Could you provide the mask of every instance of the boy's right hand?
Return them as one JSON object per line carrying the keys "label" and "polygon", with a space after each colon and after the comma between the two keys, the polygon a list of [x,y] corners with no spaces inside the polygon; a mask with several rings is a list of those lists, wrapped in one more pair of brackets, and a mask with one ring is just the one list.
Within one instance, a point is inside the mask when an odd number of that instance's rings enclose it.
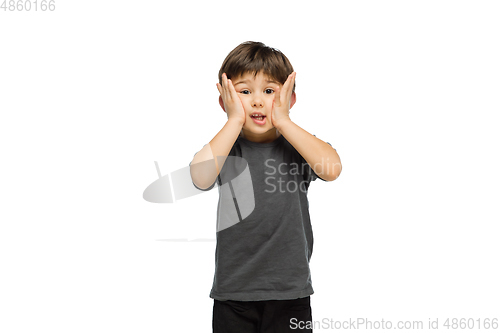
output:
{"label": "boy's right hand", "polygon": [[222,86],[217,82],[217,87],[222,98],[224,106],[224,110],[227,114],[229,120],[233,119],[239,122],[243,126],[246,121],[246,114],[242,103],[230,79],[229,80],[224,72],[222,75]]}

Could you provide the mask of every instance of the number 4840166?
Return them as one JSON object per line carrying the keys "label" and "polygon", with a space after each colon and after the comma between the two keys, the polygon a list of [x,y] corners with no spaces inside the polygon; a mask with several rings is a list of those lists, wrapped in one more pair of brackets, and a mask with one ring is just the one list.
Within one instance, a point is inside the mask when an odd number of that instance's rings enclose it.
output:
{"label": "number 4840166", "polygon": [[29,0],[4,0],[1,5],[0,9],[6,11],[55,11],[55,0],[33,0],[35,1]]}

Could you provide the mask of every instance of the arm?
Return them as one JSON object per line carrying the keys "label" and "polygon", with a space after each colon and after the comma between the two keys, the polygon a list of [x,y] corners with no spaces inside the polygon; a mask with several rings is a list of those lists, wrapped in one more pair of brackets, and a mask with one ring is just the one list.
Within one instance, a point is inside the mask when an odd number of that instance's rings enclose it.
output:
{"label": "arm", "polygon": [[[213,139],[198,152],[194,157],[190,165],[190,173],[194,184],[201,189],[205,189],[214,183],[216,178],[219,174],[228,155],[233,145],[241,131],[243,125],[238,121],[233,119],[229,119],[224,126]],[[200,162],[210,161],[205,163]]]}
{"label": "arm", "polygon": [[287,140],[301,155],[311,167],[316,174],[321,178],[327,181],[333,181],[339,176],[342,168],[340,159],[335,149],[325,142],[312,135],[288,119],[281,121],[277,127],[278,130]]}
{"label": "arm", "polygon": [[290,104],[292,100],[292,88],[295,81],[296,72],[292,72],[287,79],[282,89],[278,86],[276,90],[272,114],[272,120],[273,124],[286,139],[299,153],[306,161],[310,166],[316,175],[326,181],[333,181],[339,176],[342,168],[340,159],[335,149],[325,142],[312,135],[291,121],[289,117],[289,110],[295,101],[295,96],[293,96],[293,102]]}
{"label": "arm", "polygon": [[216,83],[220,94],[219,100],[223,102],[223,110],[227,113],[228,119],[225,125],[214,138],[197,153],[190,164],[190,172],[193,183],[200,189],[206,189],[212,185],[219,174],[231,149],[239,135],[246,120],[246,114],[240,99],[235,90],[230,79],[229,80],[224,72],[222,78],[222,84]]}

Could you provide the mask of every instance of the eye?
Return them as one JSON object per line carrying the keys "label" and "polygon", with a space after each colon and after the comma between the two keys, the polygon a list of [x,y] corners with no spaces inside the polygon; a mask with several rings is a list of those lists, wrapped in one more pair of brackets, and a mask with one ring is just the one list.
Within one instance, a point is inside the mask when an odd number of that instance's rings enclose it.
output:
{"label": "eye", "polygon": [[274,90],[269,88],[267,89],[266,90],[266,91],[270,91],[269,94],[275,93],[274,92]]}
{"label": "eye", "polygon": [[244,92],[246,92],[250,93],[249,92],[248,90],[243,90],[239,93],[246,94],[248,94]]}

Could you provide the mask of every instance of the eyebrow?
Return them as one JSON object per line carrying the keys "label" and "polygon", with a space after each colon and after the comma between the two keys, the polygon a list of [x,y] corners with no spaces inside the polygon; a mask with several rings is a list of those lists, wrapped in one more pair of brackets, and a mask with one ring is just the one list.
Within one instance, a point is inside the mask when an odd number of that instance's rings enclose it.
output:
{"label": "eyebrow", "polygon": [[[250,80],[242,80],[238,81],[238,82],[233,85],[235,86],[239,84],[246,83]],[[267,83],[274,83],[278,84],[279,83],[273,80],[266,80]]]}

